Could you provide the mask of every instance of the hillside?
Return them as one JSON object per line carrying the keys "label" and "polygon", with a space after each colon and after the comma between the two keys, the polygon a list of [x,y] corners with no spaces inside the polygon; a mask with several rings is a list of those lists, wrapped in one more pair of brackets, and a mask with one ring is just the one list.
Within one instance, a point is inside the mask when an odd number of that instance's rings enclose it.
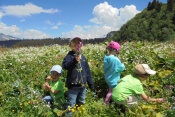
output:
{"label": "hillside", "polygon": [[[111,38],[112,40],[121,41],[145,40],[152,41],[163,41],[175,38],[175,4],[173,0],[168,0],[170,1],[166,4],[163,4],[158,1],[154,0],[153,1],[153,2],[148,3],[148,7],[144,9],[141,13],[137,14],[136,16],[121,27],[120,31],[116,31],[113,37]],[[169,3],[172,2],[171,4]],[[150,7],[151,5],[151,9]]]}

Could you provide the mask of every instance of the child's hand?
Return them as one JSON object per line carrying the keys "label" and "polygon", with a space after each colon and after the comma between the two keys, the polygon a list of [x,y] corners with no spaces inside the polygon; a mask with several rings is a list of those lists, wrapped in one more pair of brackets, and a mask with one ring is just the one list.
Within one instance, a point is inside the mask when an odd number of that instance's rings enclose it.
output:
{"label": "child's hand", "polygon": [[44,88],[42,89],[47,90],[46,84],[44,82],[43,87]]}
{"label": "child's hand", "polygon": [[48,90],[52,87],[50,86],[49,86],[48,82],[47,82],[43,84],[43,88],[44,90]]}
{"label": "child's hand", "polygon": [[47,81],[45,84],[46,87],[49,87],[49,85]]}
{"label": "child's hand", "polygon": [[161,103],[165,101],[165,99],[163,98],[159,98],[155,100],[157,101],[155,102]]}
{"label": "child's hand", "polygon": [[47,82],[49,82],[51,80],[51,76],[47,76],[46,81]]}
{"label": "child's hand", "polygon": [[80,63],[81,57],[81,55],[76,55],[75,57],[78,63],[79,61]]}

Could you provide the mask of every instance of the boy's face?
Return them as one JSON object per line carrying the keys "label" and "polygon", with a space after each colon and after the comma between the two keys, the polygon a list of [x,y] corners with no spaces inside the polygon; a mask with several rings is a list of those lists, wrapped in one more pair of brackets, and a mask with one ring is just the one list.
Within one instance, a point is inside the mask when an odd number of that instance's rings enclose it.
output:
{"label": "boy's face", "polygon": [[81,46],[80,43],[82,43],[80,39],[76,38],[74,39],[70,42],[70,46],[73,51],[78,52],[79,50],[77,49],[81,49],[82,44]]}
{"label": "boy's face", "polygon": [[51,71],[51,76],[53,81],[57,81],[61,75],[60,73],[59,75],[59,73],[55,71]]}

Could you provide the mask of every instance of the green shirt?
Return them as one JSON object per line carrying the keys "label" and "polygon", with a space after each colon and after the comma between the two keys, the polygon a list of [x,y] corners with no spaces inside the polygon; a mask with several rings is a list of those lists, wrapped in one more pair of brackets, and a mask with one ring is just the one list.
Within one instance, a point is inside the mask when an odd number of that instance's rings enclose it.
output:
{"label": "green shirt", "polygon": [[51,93],[50,93],[55,103],[56,102],[60,104],[63,104],[65,100],[64,95],[64,86],[62,81],[60,80],[59,80],[55,82],[53,82],[52,80],[48,83],[53,87],[50,89],[54,90],[58,90],[59,92],[55,95]]}
{"label": "green shirt", "polygon": [[112,95],[112,99],[117,102],[120,102],[126,100],[128,96],[133,95],[139,94],[143,94],[144,93],[142,84],[139,79],[136,78],[131,75],[128,75],[120,79],[120,83],[114,88],[113,87]]}

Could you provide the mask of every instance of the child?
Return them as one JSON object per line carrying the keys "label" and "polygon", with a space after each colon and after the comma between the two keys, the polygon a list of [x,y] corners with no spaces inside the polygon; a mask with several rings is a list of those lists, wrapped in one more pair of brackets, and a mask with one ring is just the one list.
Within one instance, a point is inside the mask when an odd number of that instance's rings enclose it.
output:
{"label": "child", "polygon": [[106,54],[103,61],[104,65],[103,67],[104,67],[105,80],[109,87],[109,89],[104,102],[104,105],[108,104],[111,98],[112,94],[112,89],[116,86],[118,81],[120,78],[120,74],[125,68],[125,67],[123,63],[121,63],[120,59],[115,55],[119,54],[120,49],[120,45],[117,42],[111,41],[108,45],[106,49],[107,53],[107,56]]}
{"label": "child", "polygon": [[71,39],[70,40],[69,47],[72,49],[68,53],[63,60],[62,65],[62,67],[68,71],[67,75],[66,84],[67,88],[68,86],[67,102],[67,106],[73,107],[75,104],[80,105],[85,103],[86,89],[86,82],[87,82],[90,89],[93,89],[94,87],[94,83],[92,79],[91,72],[87,61],[83,54],[81,52],[81,47],[83,46],[82,39],[78,37],[76,37]]}
{"label": "child", "polygon": [[62,107],[65,101],[64,94],[64,87],[63,83],[60,79],[61,74],[62,70],[62,67],[59,65],[54,65],[51,69],[50,71],[51,75],[52,76],[48,76],[46,79],[46,81],[43,85],[43,89],[47,91],[49,91],[51,96],[45,96],[44,99],[46,102],[50,102],[52,104],[54,102],[58,103],[60,105],[60,109]]}
{"label": "child", "polygon": [[119,104],[128,104],[129,106],[134,104],[138,104],[138,100],[136,96],[136,95],[140,95],[143,99],[147,101],[158,102],[160,103],[164,101],[164,99],[162,98],[156,98],[158,99],[152,98],[150,97],[145,94],[143,88],[141,81],[143,81],[147,79],[150,75],[152,75],[156,74],[156,71],[150,69],[150,67],[146,64],[139,64],[134,67],[135,68],[134,71],[132,75],[128,75],[120,79],[119,84],[114,88],[112,92],[112,96],[113,100]]}

